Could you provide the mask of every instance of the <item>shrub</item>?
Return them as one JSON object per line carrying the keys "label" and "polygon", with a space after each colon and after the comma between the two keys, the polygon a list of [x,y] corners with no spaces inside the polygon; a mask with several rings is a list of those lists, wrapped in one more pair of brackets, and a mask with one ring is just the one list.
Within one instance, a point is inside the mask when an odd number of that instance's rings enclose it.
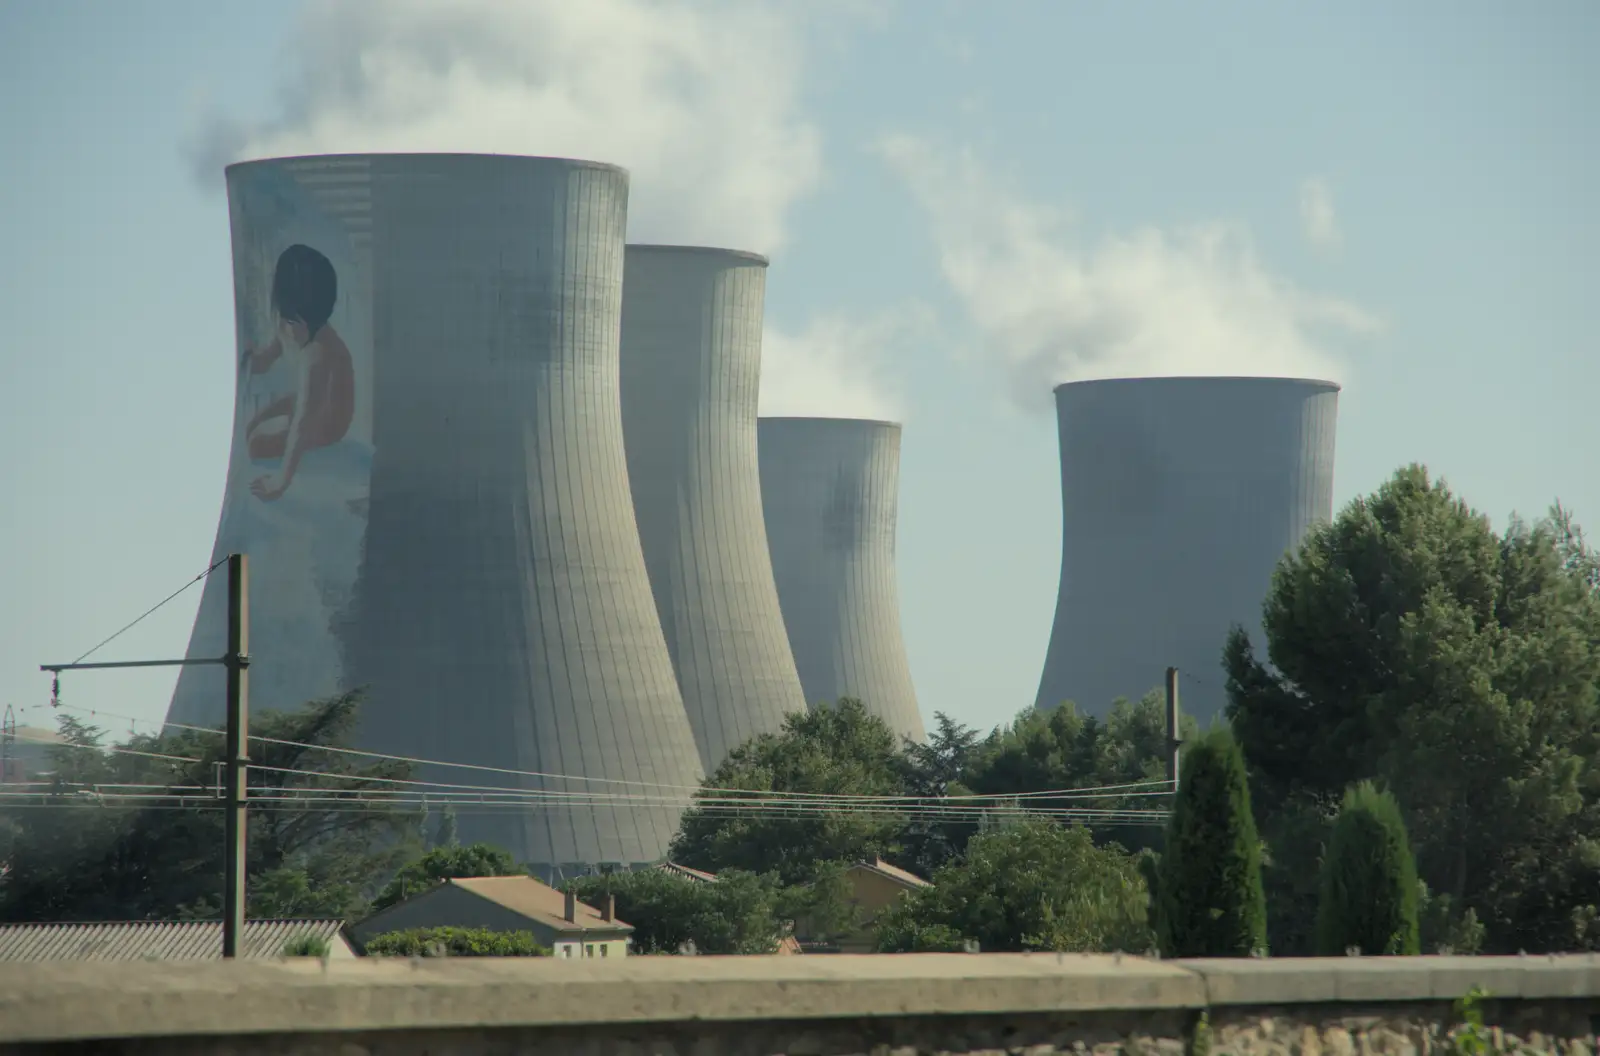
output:
{"label": "shrub", "polygon": [[1152,943],[1146,920],[1148,895],[1135,858],[1115,845],[1096,847],[1089,831],[1079,826],[1065,827],[1047,819],[1024,816],[1012,823],[973,836],[964,855],[937,870],[931,884],[897,899],[875,922],[878,950],[886,953],[966,950],[969,940],[986,952],[1038,950],[1062,952],[1145,952]]}
{"label": "shrub", "polygon": [[538,957],[550,955],[550,950],[537,942],[531,932],[509,932],[451,927],[434,927],[392,932],[377,935],[364,945],[367,956],[468,957]]}
{"label": "shrub", "polygon": [[655,868],[579,878],[566,885],[586,904],[599,906],[608,893],[615,897],[616,916],[634,927],[632,954],[675,953],[688,943],[704,954],[762,954],[775,952],[785,932],[777,909],[782,893],[774,878],[725,869],[714,882],[702,882]]}
{"label": "shrub", "polygon": [[307,957],[326,958],[330,951],[330,943],[322,937],[310,934],[302,934],[287,939],[280,953],[285,957]]}
{"label": "shrub", "polygon": [[1180,787],[1175,798],[1158,872],[1158,932],[1164,957],[1239,957],[1266,953],[1266,911],[1261,876],[1261,846],[1252,812],[1244,759],[1238,746],[1225,726],[1207,731],[1188,747],[1181,760]]}
{"label": "shrub", "polygon": [[525,875],[527,871],[519,866],[509,852],[488,844],[478,843],[467,846],[452,845],[438,847],[402,868],[384,888],[373,902],[372,910],[381,910],[431,889],[447,879]]}
{"label": "shrub", "polygon": [[1347,790],[1330,839],[1321,870],[1317,928],[1318,953],[1337,956],[1353,949],[1376,955],[1413,955],[1419,953],[1418,884],[1415,865],[1398,803],[1391,793],[1378,791],[1370,782],[1362,782]]}

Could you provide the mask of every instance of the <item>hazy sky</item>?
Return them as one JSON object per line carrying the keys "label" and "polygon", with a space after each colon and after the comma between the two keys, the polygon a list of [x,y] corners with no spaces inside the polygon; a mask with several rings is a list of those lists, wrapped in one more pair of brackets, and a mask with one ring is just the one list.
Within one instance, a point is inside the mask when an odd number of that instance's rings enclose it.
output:
{"label": "hazy sky", "polygon": [[[1400,463],[1422,460],[1500,522],[1512,509],[1536,515],[1558,496],[1600,532],[1600,426],[1595,417],[1600,168],[1600,3],[1349,0],[1336,4],[900,0],[731,0],[725,5],[629,0],[413,0],[292,6],[217,0],[0,0],[0,535],[0,696],[26,724],[52,725],[40,663],[71,660],[206,566],[229,452],[235,349],[223,161],[281,151],[461,150],[574,155],[624,163],[634,172],[630,236],[770,252],[765,411],[904,418],[899,564],[906,640],[923,709],[988,727],[1032,703],[1054,608],[1061,526],[1051,382],[1128,373],[1313,373],[1343,380],[1336,501],[1370,490]],[[72,703],[156,721],[166,710],[172,672],[69,675],[62,693]],[[97,660],[180,656],[188,643],[197,589],[109,647]],[[1152,687],[1167,659],[1149,657]]]}

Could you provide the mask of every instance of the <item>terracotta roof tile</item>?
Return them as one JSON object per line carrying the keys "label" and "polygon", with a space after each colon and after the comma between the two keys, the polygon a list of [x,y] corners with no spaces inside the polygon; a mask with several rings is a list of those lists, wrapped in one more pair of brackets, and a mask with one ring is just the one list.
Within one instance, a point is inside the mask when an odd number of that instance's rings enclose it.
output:
{"label": "terracotta roof tile", "polygon": [[446,882],[521,915],[538,921],[557,931],[584,929],[614,929],[631,933],[633,927],[618,919],[602,920],[599,910],[581,902],[576,903],[575,922],[565,920],[565,893],[530,876],[506,876],[450,879]]}

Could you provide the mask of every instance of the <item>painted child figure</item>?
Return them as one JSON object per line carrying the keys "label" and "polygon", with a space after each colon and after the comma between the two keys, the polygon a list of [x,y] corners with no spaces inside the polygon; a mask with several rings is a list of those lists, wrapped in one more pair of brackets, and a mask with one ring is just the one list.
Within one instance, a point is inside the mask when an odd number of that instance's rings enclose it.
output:
{"label": "painted child figure", "polygon": [[281,460],[277,472],[256,477],[250,491],[261,501],[274,501],[288,490],[305,452],[337,443],[345,437],[354,415],[355,384],[353,362],[347,346],[329,322],[337,297],[337,276],[327,256],[307,246],[298,244],[288,247],[277,260],[270,297],[278,334],[268,346],[245,351],[242,364],[254,374],[266,373],[280,357],[286,357],[296,383],[293,391],[274,399],[252,417],[245,431],[251,460]]}

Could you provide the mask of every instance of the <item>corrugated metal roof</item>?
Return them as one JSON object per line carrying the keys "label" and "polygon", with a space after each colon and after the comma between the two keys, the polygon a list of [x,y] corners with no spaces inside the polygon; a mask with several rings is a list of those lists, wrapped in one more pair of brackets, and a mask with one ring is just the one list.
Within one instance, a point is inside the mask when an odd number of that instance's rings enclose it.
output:
{"label": "corrugated metal roof", "polygon": [[[220,921],[121,921],[111,922],[0,925],[0,961],[79,960],[210,960],[222,958],[222,925]],[[289,940],[310,934],[334,945],[346,945],[341,933],[343,921],[335,919],[271,919],[247,921],[242,938],[242,956],[256,958],[277,957]]]}
{"label": "corrugated metal roof", "polygon": [[714,874],[676,863],[669,860],[658,864],[655,868],[668,873],[703,882],[714,882],[717,878]]}
{"label": "corrugated metal roof", "polygon": [[916,888],[932,886],[929,881],[917,875],[886,862],[880,858],[870,862],[863,861],[857,864],[854,868],[871,871],[890,879],[909,888]]}

